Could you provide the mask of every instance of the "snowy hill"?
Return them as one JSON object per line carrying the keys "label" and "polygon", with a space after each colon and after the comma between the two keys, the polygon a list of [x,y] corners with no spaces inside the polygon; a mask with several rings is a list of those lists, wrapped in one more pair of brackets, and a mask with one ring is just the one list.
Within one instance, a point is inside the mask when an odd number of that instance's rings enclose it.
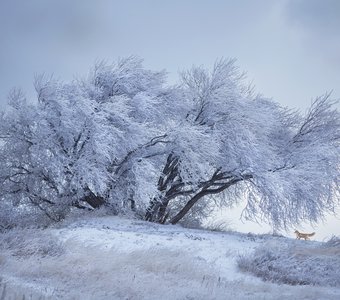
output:
{"label": "snowy hill", "polygon": [[[65,223],[56,227],[43,230],[32,229],[14,230],[0,234],[0,299],[22,299],[22,295],[28,296],[32,295],[32,299],[173,299],[340,299],[340,286],[336,286],[288,285],[265,281],[249,273],[242,272],[238,267],[238,262],[260,257],[259,249],[274,249],[279,255],[286,247],[295,247],[296,252],[293,258],[289,256],[284,262],[288,266],[297,270],[294,266],[294,257],[312,257],[314,262],[320,264],[321,256],[335,265],[340,263],[339,245],[330,249],[318,242],[300,241],[278,237],[187,229],[177,226],[167,226],[115,217],[97,217]],[[262,268],[267,263],[263,261]],[[313,256],[316,252],[320,256]]]}

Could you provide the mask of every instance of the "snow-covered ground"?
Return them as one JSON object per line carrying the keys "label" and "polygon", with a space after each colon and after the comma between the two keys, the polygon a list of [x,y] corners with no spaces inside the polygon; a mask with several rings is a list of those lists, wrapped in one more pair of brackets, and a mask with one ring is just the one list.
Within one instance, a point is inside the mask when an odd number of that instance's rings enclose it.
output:
{"label": "snow-covered ground", "polygon": [[[340,299],[340,288],[302,285],[295,286],[265,282],[249,273],[243,273],[236,266],[240,257],[251,257],[257,248],[270,244],[272,249],[274,243],[279,252],[281,244],[298,243],[299,247],[310,249],[322,246],[320,242],[298,241],[277,237],[186,229],[179,226],[167,226],[116,217],[97,217],[65,223],[56,227],[43,230],[32,229],[14,230],[0,234],[0,299],[22,299],[23,294],[34,299],[72,299],[222,299]],[[321,254],[332,256],[332,259],[340,259],[339,253],[329,252]]]}

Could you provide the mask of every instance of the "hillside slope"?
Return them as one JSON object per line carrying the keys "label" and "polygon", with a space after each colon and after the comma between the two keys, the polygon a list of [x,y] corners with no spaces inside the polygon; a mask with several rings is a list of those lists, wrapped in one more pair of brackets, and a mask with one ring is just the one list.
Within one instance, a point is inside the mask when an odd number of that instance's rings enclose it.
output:
{"label": "hillside slope", "polygon": [[275,237],[237,234],[187,229],[176,226],[166,226],[115,217],[99,217],[74,222],[43,230],[14,230],[0,234],[0,275],[2,286],[6,286],[5,299],[15,299],[15,295],[19,296],[25,294],[37,299],[41,296],[47,299],[198,299],[340,299],[340,288],[313,286],[295,286],[265,282],[250,274],[239,271],[237,265],[239,257],[253,255],[256,248],[263,247],[267,244],[296,243],[307,249],[321,246],[316,242],[307,242]]}

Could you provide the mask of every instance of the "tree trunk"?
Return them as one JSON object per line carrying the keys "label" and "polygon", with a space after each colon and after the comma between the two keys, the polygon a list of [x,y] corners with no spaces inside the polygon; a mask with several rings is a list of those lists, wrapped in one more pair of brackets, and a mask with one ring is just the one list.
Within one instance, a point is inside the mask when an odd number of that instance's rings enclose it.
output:
{"label": "tree trunk", "polygon": [[213,189],[209,189],[213,184],[213,182],[211,182],[204,187],[203,187],[201,191],[199,192],[189,200],[183,208],[169,221],[171,224],[175,224],[179,222],[189,211],[195,204],[195,203],[203,197],[207,195],[210,195],[217,194],[223,191],[233,185],[245,179],[251,178],[251,175],[245,177],[232,179],[220,187],[218,188]]}
{"label": "tree trunk", "polygon": [[203,197],[208,194],[207,191],[201,191],[189,200],[183,208],[169,221],[171,224],[175,224],[183,218],[194,205],[197,201]]}
{"label": "tree trunk", "polygon": [[90,189],[88,189],[86,194],[81,200],[87,203],[92,207],[95,209],[100,207],[106,203],[105,199],[101,196],[98,196],[93,193]]}
{"label": "tree trunk", "polygon": [[150,202],[150,203],[146,211],[146,213],[144,219],[147,221],[154,222],[154,217],[159,206],[159,201],[155,196]]}
{"label": "tree trunk", "polygon": [[177,188],[181,188],[180,184],[181,180],[179,176],[178,171],[179,158],[173,155],[174,154],[169,154],[165,165],[158,181],[158,189],[160,196],[155,197],[151,200],[146,212],[145,216],[145,220],[160,223],[165,222],[166,210],[169,203],[170,199],[175,198],[171,196],[174,192],[178,192]]}

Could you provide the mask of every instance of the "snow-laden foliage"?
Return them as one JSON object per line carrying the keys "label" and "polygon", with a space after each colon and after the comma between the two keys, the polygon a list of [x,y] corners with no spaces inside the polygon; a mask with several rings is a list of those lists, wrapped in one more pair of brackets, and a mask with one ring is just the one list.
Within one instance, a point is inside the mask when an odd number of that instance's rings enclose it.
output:
{"label": "snow-laden foliage", "polygon": [[[305,116],[290,111],[267,99],[252,93],[252,89],[243,84],[242,76],[232,61],[221,61],[216,64],[211,72],[197,66],[183,74],[183,89],[190,104],[186,119],[192,129],[204,131],[205,136],[195,144],[194,154],[186,155],[190,149],[181,153],[175,149],[171,152],[173,156],[166,163],[160,179],[158,190],[164,194],[149,206],[151,213],[147,213],[147,219],[157,219],[163,223],[168,211],[170,223],[177,223],[199,203],[203,207],[202,201],[213,201],[215,205],[232,205],[241,197],[247,197],[247,205],[243,216],[253,219],[258,218],[272,223],[277,227],[285,227],[304,218],[316,222],[326,210],[332,210],[339,199],[339,113],[332,108],[333,103],[327,95],[316,99]],[[201,173],[194,172],[197,163],[203,166]],[[179,200],[183,209],[179,210]]]}
{"label": "snow-laden foliage", "polygon": [[150,221],[159,222],[198,224],[217,206],[231,206],[246,197],[245,218],[266,220],[277,228],[289,226],[303,220],[318,221],[325,213],[333,210],[339,199],[339,154],[340,122],[339,112],[334,109],[334,102],[328,94],[317,98],[305,115],[289,110],[260,95],[256,95],[232,60],[218,60],[211,71],[199,66],[181,73],[181,82],[175,86],[167,86],[165,73],[144,69],[141,58],[129,57],[110,65],[99,62],[86,77],[66,83],[42,76],[36,79],[37,101],[27,101],[22,92],[15,90],[9,95],[9,108],[1,114],[0,127],[0,179],[1,196],[0,222],[2,227],[14,226],[23,215],[59,220],[75,209],[92,210],[104,206],[112,213],[131,213]]}

